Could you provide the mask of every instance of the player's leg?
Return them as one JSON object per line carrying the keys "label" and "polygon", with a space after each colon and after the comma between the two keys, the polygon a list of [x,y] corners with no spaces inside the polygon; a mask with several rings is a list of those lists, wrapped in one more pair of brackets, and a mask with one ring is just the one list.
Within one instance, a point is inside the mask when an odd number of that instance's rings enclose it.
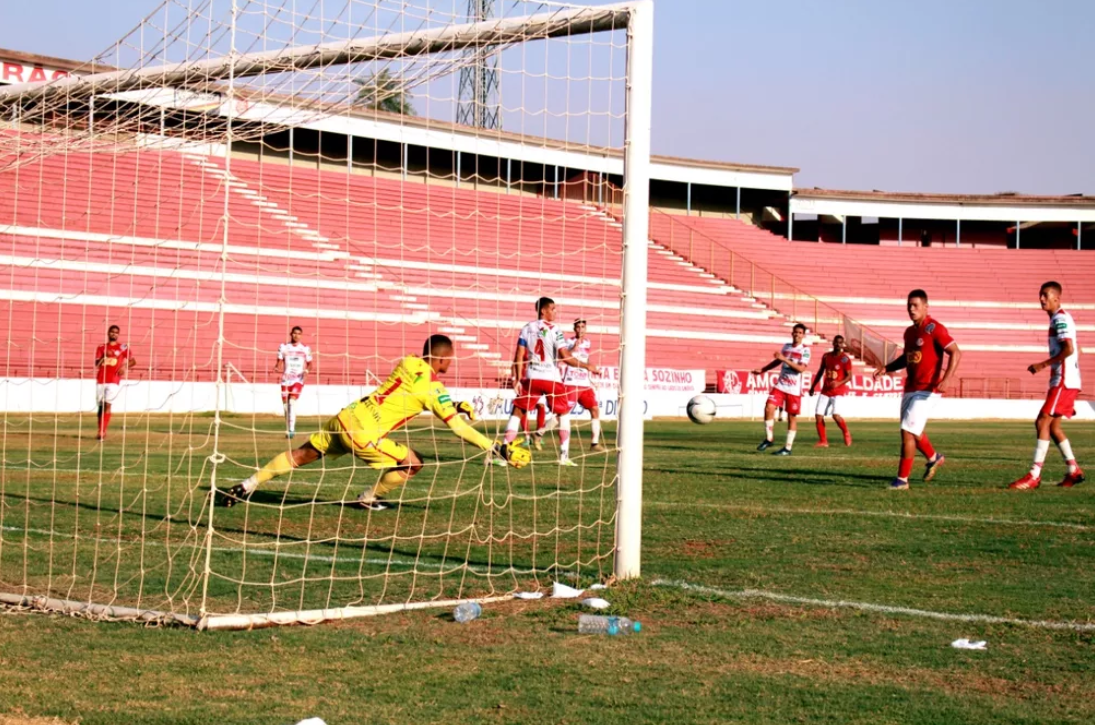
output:
{"label": "player's leg", "polygon": [[822,392],[816,400],[815,415],[815,426],[819,440],[815,447],[824,448],[828,447],[826,427],[824,418],[830,405],[830,398]]}
{"label": "player's leg", "polygon": [[326,455],[341,455],[341,450],[337,452],[333,450],[336,446],[329,432],[325,430],[314,435],[298,448],[284,452],[270,460],[254,474],[228,490],[223,502],[224,506],[232,506],[241,499],[248,497],[261,485],[275,478],[286,474],[297,468],[310,464]]}
{"label": "player's leg", "polygon": [[290,392],[288,386],[283,384],[281,387],[281,394],[285,424],[286,437],[290,437],[288,432],[291,428],[290,423],[290,411],[291,407],[290,402]]}
{"label": "player's leg", "polygon": [[102,385],[100,408],[98,436],[98,440],[104,440],[111,421],[112,405],[117,398],[120,391],[120,385],[108,383]]}
{"label": "player's leg", "polygon": [[385,499],[392,491],[403,486],[408,480],[419,473],[423,467],[421,455],[412,449],[386,438],[380,441],[375,449],[362,452],[355,451],[355,456],[367,462],[370,466],[381,470],[377,483],[362,493],[357,500],[357,505],[370,510],[382,510],[386,508]]}
{"label": "player's leg", "polygon": [[921,392],[911,392],[904,395],[902,399],[901,414],[901,426],[900,430],[901,442],[898,475],[891,483],[891,489],[900,490],[907,489],[917,447],[917,442],[923,433],[927,419],[925,405],[926,395]]}
{"label": "player's leg", "polygon": [[527,413],[536,401],[531,397],[529,389],[530,382],[523,382],[515,399],[513,409],[505,430],[504,439],[505,443],[510,443],[517,438],[518,433],[526,423],[527,417]]}
{"label": "player's leg", "polygon": [[287,423],[288,425],[287,436],[291,439],[295,434],[295,426],[297,418],[297,406],[301,389],[295,387],[290,393],[288,397]]}
{"label": "player's leg", "polygon": [[844,418],[834,412],[833,414],[833,418],[842,432],[845,446],[850,446],[852,443],[852,438]]}
{"label": "player's leg", "polygon": [[785,395],[784,401],[788,424],[785,446],[773,455],[787,456],[791,455],[795,438],[797,434],[797,420],[798,416],[801,411],[801,396],[791,395]]}
{"label": "player's leg", "polygon": [[778,395],[781,391],[772,391],[766,403],[764,414],[765,437],[757,447],[757,451],[764,451],[773,444],[774,434],[775,413],[781,401]]}
{"label": "player's leg", "polygon": [[600,442],[601,434],[601,428],[600,411],[595,392],[592,388],[586,388],[579,395],[578,402],[591,413],[591,451],[599,452],[606,449]]}
{"label": "player's leg", "polygon": [[105,409],[107,407],[106,398],[106,386],[103,384],[97,384],[96,390],[97,408],[97,440],[103,440],[105,435],[104,422],[103,424]]}
{"label": "player's leg", "polygon": [[538,400],[536,405],[537,415],[537,426],[533,437],[532,438],[535,449],[539,451],[543,449],[542,439],[549,432],[554,429],[558,422],[555,416],[549,413],[545,397],[541,396]]}
{"label": "player's leg", "polygon": [[578,465],[569,460],[569,452],[571,432],[571,424],[570,413],[572,404],[565,388],[561,383],[552,383],[550,387],[550,391],[546,394],[549,407],[558,419],[559,431],[559,464],[565,466]]}
{"label": "player's leg", "polygon": [[1015,490],[1032,490],[1038,488],[1040,484],[1043,465],[1049,449],[1051,437],[1053,437],[1053,422],[1057,419],[1056,414],[1060,401],[1062,389],[1058,387],[1050,390],[1046,400],[1035,421],[1036,443],[1031,469],[1024,476],[1010,484],[1009,488]]}
{"label": "player's leg", "polygon": [[1062,416],[1054,416],[1050,426],[1050,434],[1052,439],[1056,444],[1067,466],[1067,474],[1057,486],[1069,488],[1082,482],[1086,479],[1083,471],[1078,465],[1072,451],[1070,442],[1064,432],[1062,426]]}

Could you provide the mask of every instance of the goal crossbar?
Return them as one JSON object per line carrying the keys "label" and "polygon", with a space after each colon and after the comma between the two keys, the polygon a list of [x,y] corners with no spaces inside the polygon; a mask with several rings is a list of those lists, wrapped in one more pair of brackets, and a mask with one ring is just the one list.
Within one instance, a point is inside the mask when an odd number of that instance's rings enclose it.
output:
{"label": "goal crossbar", "polygon": [[233,78],[251,77],[267,73],[296,72],[320,67],[417,56],[502,45],[534,37],[543,39],[581,33],[585,34],[625,28],[636,3],[629,2],[600,7],[568,9],[522,17],[471,23],[424,31],[416,31],[277,50],[243,54],[194,62],[177,63],[64,78],[47,84],[23,83],[0,88],[0,107],[51,100],[55,98],[88,97],[103,93],[118,93],[156,88],[201,84]]}

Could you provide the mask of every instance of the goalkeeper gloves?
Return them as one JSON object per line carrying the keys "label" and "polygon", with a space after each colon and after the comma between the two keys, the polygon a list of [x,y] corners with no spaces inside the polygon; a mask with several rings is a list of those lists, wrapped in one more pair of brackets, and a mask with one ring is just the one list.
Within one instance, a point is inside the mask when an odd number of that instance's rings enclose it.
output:
{"label": "goalkeeper gloves", "polygon": [[480,419],[471,403],[464,401],[455,403],[457,412],[466,416],[469,421],[474,422]]}
{"label": "goalkeeper gloves", "polygon": [[493,453],[504,460],[511,466],[519,469],[528,465],[531,461],[531,453],[528,448],[523,446],[524,438],[518,438],[511,442],[507,443],[496,441],[493,448]]}

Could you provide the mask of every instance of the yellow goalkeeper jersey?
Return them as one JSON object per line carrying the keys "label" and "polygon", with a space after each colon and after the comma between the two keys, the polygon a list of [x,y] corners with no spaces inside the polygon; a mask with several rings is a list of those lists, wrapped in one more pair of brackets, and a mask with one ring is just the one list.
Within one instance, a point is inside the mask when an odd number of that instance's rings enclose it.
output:
{"label": "yellow goalkeeper jersey", "polygon": [[484,450],[490,449],[492,442],[460,419],[454,402],[445,386],[435,375],[429,363],[413,354],[404,357],[385,382],[370,395],[345,407],[337,417],[347,430],[352,431],[356,440],[371,439],[378,441],[423,412],[428,410],[451,427],[456,434]]}

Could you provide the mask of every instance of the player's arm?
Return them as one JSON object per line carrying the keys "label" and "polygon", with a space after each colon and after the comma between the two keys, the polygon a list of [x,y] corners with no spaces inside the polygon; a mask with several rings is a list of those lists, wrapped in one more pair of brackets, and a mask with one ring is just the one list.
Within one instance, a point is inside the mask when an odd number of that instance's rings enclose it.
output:
{"label": "player's arm", "polygon": [[132,350],[128,349],[126,357],[126,368],[122,371],[124,374],[128,374],[129,370],[135,367],[137,363],[136,357],[132,354]]}
{"label": "player's arm", "polygon": [[953,341],[944,348],[943,352],[948,358],[948,363],[947,368],[942,378],[936,388],[936,392],[942,393],[947,388],[952,377],[957,371],[961,358],[962,354],[957,343]]}
{"label": "player's arm", "polygon": [[888,374],[896,372],[906,368],[907,366],[907,358],[903,351],[902,355],[896,358],[885,366],[876,368],[873,377],[876,378],[883,374]]}
{"label": "player's arm", "polygon": [[826,368],[825,359],[823,355],[818,372],[814,377],[809,390],[809,395],[813,395],[815,392],[819,382],[823,379],[826,373]]}
{"label": "player's arm", "polygon": [[579,360],[573,355],[568,347],[559,347],[558,354],[560,360],[570,366],[584,369],[590,372],[594,375],[599,375],[600,371],[596,366],[591,363],[586,363]]}
{"label": "player's arm", "polygon": [[101,347],[96,348],[95,367],[97,369],[101,367],[106,357],[105,351],[105,347]]}
{"label": "player's arm", "polygon": [[844,377],[834,383],[833,384],[831,389],[837,389],[847,384],[850,384],[852,380],[852,371],[850,364],[846,366],[843,366],[844,372]]}
{"label": "player's arm", "polygon": [[760,368],[754,369],[750,372],[755,375],[759,375],[769,371],[769,370],[773,369],[781,364],[781,361],[777,359],[770,362],[764,366]]}
{"label": "player's arm", "polygon": [[1040,362],[1030,365],[1027,369],[1031,374],[1035,374],[1046,368],[1064,361],[1065,359],[1073,354],[1075,349],[1072,338],[1059,339],[1061,346],[1061,350],[1058,354]]}
{"label": "player's arm", "polygon": [[273,370],[276,373],[282,373],[285,363],[283,354],[280,348],[276,357],[276,361]]}
{"label": "player's arm", "polygon": [[511,443],[496,443],[468,424],[460,414],[473,415],[473,410],[469,404],[453,402],[446,388],[440,384],[436,384],[431,390],[428,406],[432,413],[443,421],[456,436],[484,451],[491,451],[516,468],[521,468],[531,460],[526,449],[519,449],[519,440]]}
{"label": "player's arm", "polygon": [[780,353],[776,353],[775,359],[771,365],[772,368],[779,364],[785,364],[794,370],[799,373],[805,373],[808,369],[808,365],[792,361],[791,359],[787,358]]}
{"label": "player's arm", "polygon": [[515,391],[520,391],[520,383],[524,376],[523,375],[528,353],[526,341],[522,337],[518,342],[514,355],[511,371],[513,378],[512,384]]}

